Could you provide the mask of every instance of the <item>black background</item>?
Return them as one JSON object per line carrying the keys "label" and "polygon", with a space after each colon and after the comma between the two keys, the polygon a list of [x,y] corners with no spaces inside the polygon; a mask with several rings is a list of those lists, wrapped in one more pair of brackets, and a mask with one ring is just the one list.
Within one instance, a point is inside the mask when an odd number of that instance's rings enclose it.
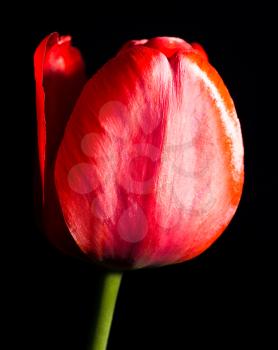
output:
{"label": "black background", "polygon": [[159,11],[146,8],[141,11],[128,4],[121,15],[110,8],[109,13],[104,12],[105,4],[101,10],[90,10],[89,18],[56,14],[54,9],[45,22],[37,15],[19,41],[20,61],[16,69],[23,70],[26,76],[16,88],[23,100],[24,112],[16,113],[17,130],[15,139],[19,142],[16,147],[17,177],[17,198],[13,203],[13,211],[17,210],[17,217],[10,220],[10,230],[6,230],[13,240],[7,265],[15,267],[9,275],[9,284],[12,288],[8,305],[12,334],[7,348],[50,349],[81,350],[86,348],[90,331],[90,323],[96,307],[97,286],[102,272],[95,266],[62,255],[51,246],[44,237],[37,222],[34,206],[33,172],[36,165],[36,138],[35,93],[33,75],[33,54],[36,47],[43,38],[52,31],[72,35],[74,45],[80,48],[86,62],[88,75],[92,74],[113,55],[126,40],[166,35],[182,37],[189,42],[198,41],[204,46],[212,63],[223,78],[234,100],[242,127],[245,149],[245,167],[246,173],[243,197],[233,221],[216,243],[198,258],[180,265],[125,273],[119,296],[111,333],[108,349],[194,349],[202,346],[225,349],[229,346],[236,348],[254,345],[262,341],[266,349],[274,346],[277,311],[277,233],[274,224],[276,211],[272,201],[275,174],[271,152],[272,147],[273,127],[267,116],[259,114],[259,104],[261,96],[257,86],[261,68],[258,55],[262,51],[264,36],[257,28],[259,21],[249,10],[245,12],[237,11],[229,17],[230,7],[212,16],[202,7],[203,18],[197,10],[189,14],[174,3]]}

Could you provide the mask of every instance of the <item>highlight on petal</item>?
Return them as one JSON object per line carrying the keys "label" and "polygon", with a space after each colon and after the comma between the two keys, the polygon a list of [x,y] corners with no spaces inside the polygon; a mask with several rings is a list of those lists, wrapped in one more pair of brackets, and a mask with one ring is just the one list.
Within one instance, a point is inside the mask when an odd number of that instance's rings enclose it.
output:
{"label": "highlight on petal", "polygon": [[146,235],[148,230],[148,222],[146,217],[142,209],[136,204],[131,204],[129,208],[124,210],[121,216],[118,221],[118,225],[117,227],[118,233],[123,240],[132,243],[136,243],[142,241]]}
{"label": "highlight on petal", "polygon": [[77,99],[86,81],[84,62],[78,49],[71,46],[71,40],[70,36],[59,37],[58,33],[52,33],[45,38],[36,49],[34,57],[34,64],[36,87],[38,150],[41,178],[43,206],[43,215],[44,227],[48,237],[58,248],[67,252],[74,251],[77,249],[64,221],[54,185],[54,162],[59,144],[61,141],[65,126],[68,120]]}
{"label": "highlight on petal", "polygon": [[119,53],[123,53],[123,52],[128,50],[134,47],[135,46],[140,46],[145,45],[148,41],[148,39],[142,39],[140,40],[131,40],[127,42],[123,45],[119,51]]}

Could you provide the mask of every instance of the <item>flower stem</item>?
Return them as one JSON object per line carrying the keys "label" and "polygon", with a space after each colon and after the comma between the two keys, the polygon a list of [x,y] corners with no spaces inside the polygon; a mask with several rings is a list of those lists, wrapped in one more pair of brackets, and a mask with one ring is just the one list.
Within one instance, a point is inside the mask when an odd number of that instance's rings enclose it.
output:
{"label": "flower stem", "polygon": [[99,308],[97,312],[96,324],[93,336],[92,344],[90,350],[106,350],[112,321],[118,293],[122,277],[122,272],[106,272],[103,278],[102,291],[101,289]]}

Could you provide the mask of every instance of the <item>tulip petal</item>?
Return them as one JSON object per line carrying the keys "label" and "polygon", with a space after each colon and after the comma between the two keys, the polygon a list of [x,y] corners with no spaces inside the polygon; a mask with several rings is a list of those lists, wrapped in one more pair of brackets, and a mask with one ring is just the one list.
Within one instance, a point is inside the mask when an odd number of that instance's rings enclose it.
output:
{"label": "tulip petal", "polygon": [[[67,126],[58,154],[55,170],[56,186],[64,216],[70,231],[82,250],[97,260],[109,260],[114,256],[119,264],[131,259],[130,252],[131,246],[142,242],[131,243],[138,237],[144,237],[147,219],[140,208],[144,206],[144,199],[140,199],[142,192],[148,194],[154,186],[154,173],[158,167],[156,163],[161,144],[163,129],[163,121],[167,113],[167,95],[170,88],[170,81],[172,74],[167,58],[158,51],[144,46],[130,48],[128,51],[121,53],[107,63],[86,85]],[[92,185],[90,192],[82,193],[71,186],[72,180],[71,175],[78,164],[90,164],[95,170],[95,182],[99,185]],[[149,159],[148,163],[143,162],[144,171],[138,178],[134,178],[126,169],[130,157],[136,158],[141,157]],[[132,226],[127,218],[132,213],[135,223],[142,221],[141,230],[129,234],[134,238],[126,239],[127,233],[122,234],[124,221]],[[84,185],[90,183],[88,172],[83,172],[83,179]],[[121,213],[125,213],[124,218],[120,220]],[[141,167],[140,158],[137,167]],[[79,175],[76,182],[81,180]]]}
{"label": "tulip petal", "polygon": [[190,259],[198,255],[214,242],[227,226],[234,214],[240,200],[243,183],[243,147],[240,126],[232,100],[223,82],[214,68],[197,53],[193,52],[186,53],[182,52],[173,57],[170,62],[175,80],[175,91],[171,106],[165,130],[159,175],[157,181],[158,187],[154,215],[159,227],[153,237],[157,237],[155,244],[156,248],[153,253],[147,252],[141,246],[137,253],[137,262],[138,266],[179,262]]}
{"label": "tulip petal", "polygon": [[64,128],[76,101],[86,80],[83,60],[77,48],[71,47],[71,38],[68,36],[61,37],[56,33],[52,33],[42,41],[36,50],[34,57],[34,62],[36,86],[37,119],[38,129],[38,140],[40,167],[42,182],[44,185],[45,169],[52,162],[63,134]]}
{"label": "tulip petal", "polygon": [[36,49],[34,57],[34,65],[36,85],[36,96],[38,136],[38,148],[40,167],[45,224],[47,233],[55,244],[61,248],[67,240],[71,240],[71,236],[69,235],[60,211],[56,196],[54,184],[54,173],[53,166],[59,144],[62,138],[65,126],[77,99],[86,81],[84,65],[83,60],[78,49],[71,46],[71,38],[68,36],[61,37],[56,33],[52,33],[44,39]]}
{"label": "tulip petal", "polygon": [[208,56],[202,45],[199,44],[199,43],[193,42],[195,43],[191,43],[191,45],[196,51],[197,52],[204,58],[202,59],[208,60]]}
{"label": "tulip petal", "polygon": [[135,46],[144,46],[156,49],[162,53],[168,58],[170,58],[175,54],[182,51],[189,52],[193,50],[196,53],[200,55],[203,59],[208,60],[208,56],[202,45],[195,42],[190,44],[182,39],[174,37],[157,37],[149,40],[145,39],[141,40],[131,40],[124,44],[120,51],[120,53],[129,49]]}
{"label": "tulip petal", "polygon": [[182,39],[174,37],[157,37],[147,40],[148,39],[138,40],[133,40],[129,41],[121,48],[120,53],[129,49],[135,46],[144,46],[155,49],[162,53],[168,58],[172,56],[177,52],[182,50],[187,51],[193,50],[192,49],[191,45]]}
{"label": "tulip petal", "polygon": [[158,50],[166,55],[166,57],[170,58],[172,56],[176,53],[181,51],[191,51],[192,49],[191,45],[182,39],[174,37],[158,37],[151,39],[144,45]]}

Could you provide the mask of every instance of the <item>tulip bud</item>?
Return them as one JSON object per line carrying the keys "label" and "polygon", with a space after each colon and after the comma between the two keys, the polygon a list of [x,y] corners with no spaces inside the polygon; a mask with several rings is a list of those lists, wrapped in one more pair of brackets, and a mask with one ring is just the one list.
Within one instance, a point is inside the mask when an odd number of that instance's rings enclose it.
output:
{"label": "tulip bud", "polygon": [[[54,151],[55,159],[55,188],[66,225],[77,246],[91,259],[113,267],[137,268],[177,263],[193,258],[208,248],[225,229],[236,211],[241,195],[243,183],[243,148],[240,126],[232,99],[219,75],[210,64],[202,47],[197,44],[191,45],[178,38],[161,37],[152,39],[129,42],[86,83],[79,97],[71,114],[67,120],[63,135],[59,140],[59,149]],[[51,169],[49,176],[54,176]]]}

